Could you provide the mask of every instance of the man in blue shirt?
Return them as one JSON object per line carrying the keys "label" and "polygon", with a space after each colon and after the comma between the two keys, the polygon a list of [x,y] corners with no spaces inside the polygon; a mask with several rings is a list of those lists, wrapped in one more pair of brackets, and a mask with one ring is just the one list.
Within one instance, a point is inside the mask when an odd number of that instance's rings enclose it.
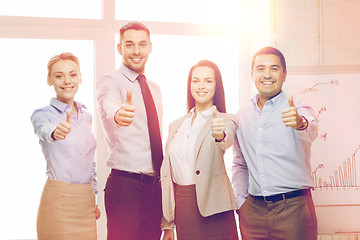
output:
{"label": "man in blue shirt", "polygon": [[288,98],[282,90],[282,86],[286,79],[286,65],[284,55],[278,50],[271,47],[266,47],[259,50],[253,57],[251,75],[258,92],[249,105],[240,109],[237,115],[238,124],[234,149],[233,172],[232,181],[239,210],[239,224],[243,240],[267,239],[276,240],[317,240],[317,223],[313,201],[311,196],[312,180],[310,166],[310,157],[311,143],[316,139],[318,131],[317,119],[312,108],[306,105],[296,102],[291,94]]}

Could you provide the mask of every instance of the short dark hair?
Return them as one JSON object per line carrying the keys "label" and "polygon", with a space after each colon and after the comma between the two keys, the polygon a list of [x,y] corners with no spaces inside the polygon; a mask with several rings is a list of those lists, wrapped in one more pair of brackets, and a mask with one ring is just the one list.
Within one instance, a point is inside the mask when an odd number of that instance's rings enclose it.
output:
{"label": "short dark hair", "polygon": [[215,81],[216,85],[215,89],[215,93],[213,98],[213,102],[219,112],[221,112],[226,113],[226,109],[225,98],[224,89],[221,74],[219,69],[217,65],[213,62],[209,60],[202,60],[197,63],[193,65],[189,72],[188,76],[187,89],[187,111],[189,112],[195,105],[195,100],[192,95],[191,92],[191,85],[192,73],[195,68],[200,67],[209,67],[214,70],[215,76]]}
{"label": "short dark hair", "polygon": [[142,23],[137,21],[133,21],[123,25],[120,29],[120,42],[123,37],[124,33],[128,30],[132,29],[137,31],[141,30],[146,32],[149,39],[150,41],[150,30]]}
{"label": "short dark hair", "polygon": [[255,53],[252,59],[251,70],[252,71],[254,66],[255,58],[260,55],[266,54],[275,55],[279,57],[280,59],[281,65],[283,69],[283,72],[286,72],[286,63],[284,55],[277,49],[269,46],[262,48]]}

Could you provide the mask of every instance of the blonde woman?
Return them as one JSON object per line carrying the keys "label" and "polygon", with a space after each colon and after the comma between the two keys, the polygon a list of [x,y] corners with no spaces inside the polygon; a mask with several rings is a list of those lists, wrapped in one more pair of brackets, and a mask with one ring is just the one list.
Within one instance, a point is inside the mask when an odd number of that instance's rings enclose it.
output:
{"label": "blonde woman", "polygon": [[62,53],[51,58],[48,64],[48,71],[47,82],[49,86],[53,86],[56,94],[56,98],[51,98],[50,105],[35,110],[31,116],[31,120],[47,163],[46,172],[48,178],[44,187],[38,211],[37,226],[38,240],[71,240],[76,239],[93,240],[97,239],[96,221],[100,216],[100,212],[95,202],[95,195],[98,190],[96,178],[96,164],[94,160],[94,154],[96,147],[96,142],[92,132],[92,117],[86,110],[84,105],[73,100],[82,80],[81,78],[78,58],[70,53]]}

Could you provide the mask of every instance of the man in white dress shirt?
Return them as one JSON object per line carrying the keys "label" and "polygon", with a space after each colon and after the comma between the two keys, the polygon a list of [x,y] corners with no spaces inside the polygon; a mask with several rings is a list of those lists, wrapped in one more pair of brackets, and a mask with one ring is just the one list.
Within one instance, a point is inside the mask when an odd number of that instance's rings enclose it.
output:
{"label": "man in white dress shirt", "polygon": [[[96,87],[100,118],[105,131],[106,141],[110,152],[106,163],[112,169],[107,181],[105,189],[105,205],[107,216],[108,240],[141,240],[145,239],[150,240],[160,239],[161,233],[160,224],[162,215],[161,206],[161,194],[158,174],[155,165],[153,166],[148,124],[148,116],[144,102],[148,102],[143,99],[143,93],[140,84],[139,76],[144,74],[145,64],[152,49],[149,29],[140,22],[131,22],[120,28],[120,42],[118,46],[118,51],[122,57],[122,63],[119,69],[104,75],[98,81]],[[150,90],[156,110],[157,115],[160,120],[157,124],[161,126],[162,106],[160,89],[155,83],[145,80]],[[161,142],[160,133],[157,140]]]}

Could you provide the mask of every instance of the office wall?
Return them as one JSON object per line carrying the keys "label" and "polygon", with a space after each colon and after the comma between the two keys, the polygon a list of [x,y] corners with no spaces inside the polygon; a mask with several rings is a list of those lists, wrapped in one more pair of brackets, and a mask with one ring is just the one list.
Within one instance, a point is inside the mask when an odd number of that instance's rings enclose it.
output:
{"label": "office wall", "polygon": [[286,52],[289,66],[320,66],[343,65],[360,65],[360,1],[356,0],[274,0],[274,22],[275,42],[276,46]]}

